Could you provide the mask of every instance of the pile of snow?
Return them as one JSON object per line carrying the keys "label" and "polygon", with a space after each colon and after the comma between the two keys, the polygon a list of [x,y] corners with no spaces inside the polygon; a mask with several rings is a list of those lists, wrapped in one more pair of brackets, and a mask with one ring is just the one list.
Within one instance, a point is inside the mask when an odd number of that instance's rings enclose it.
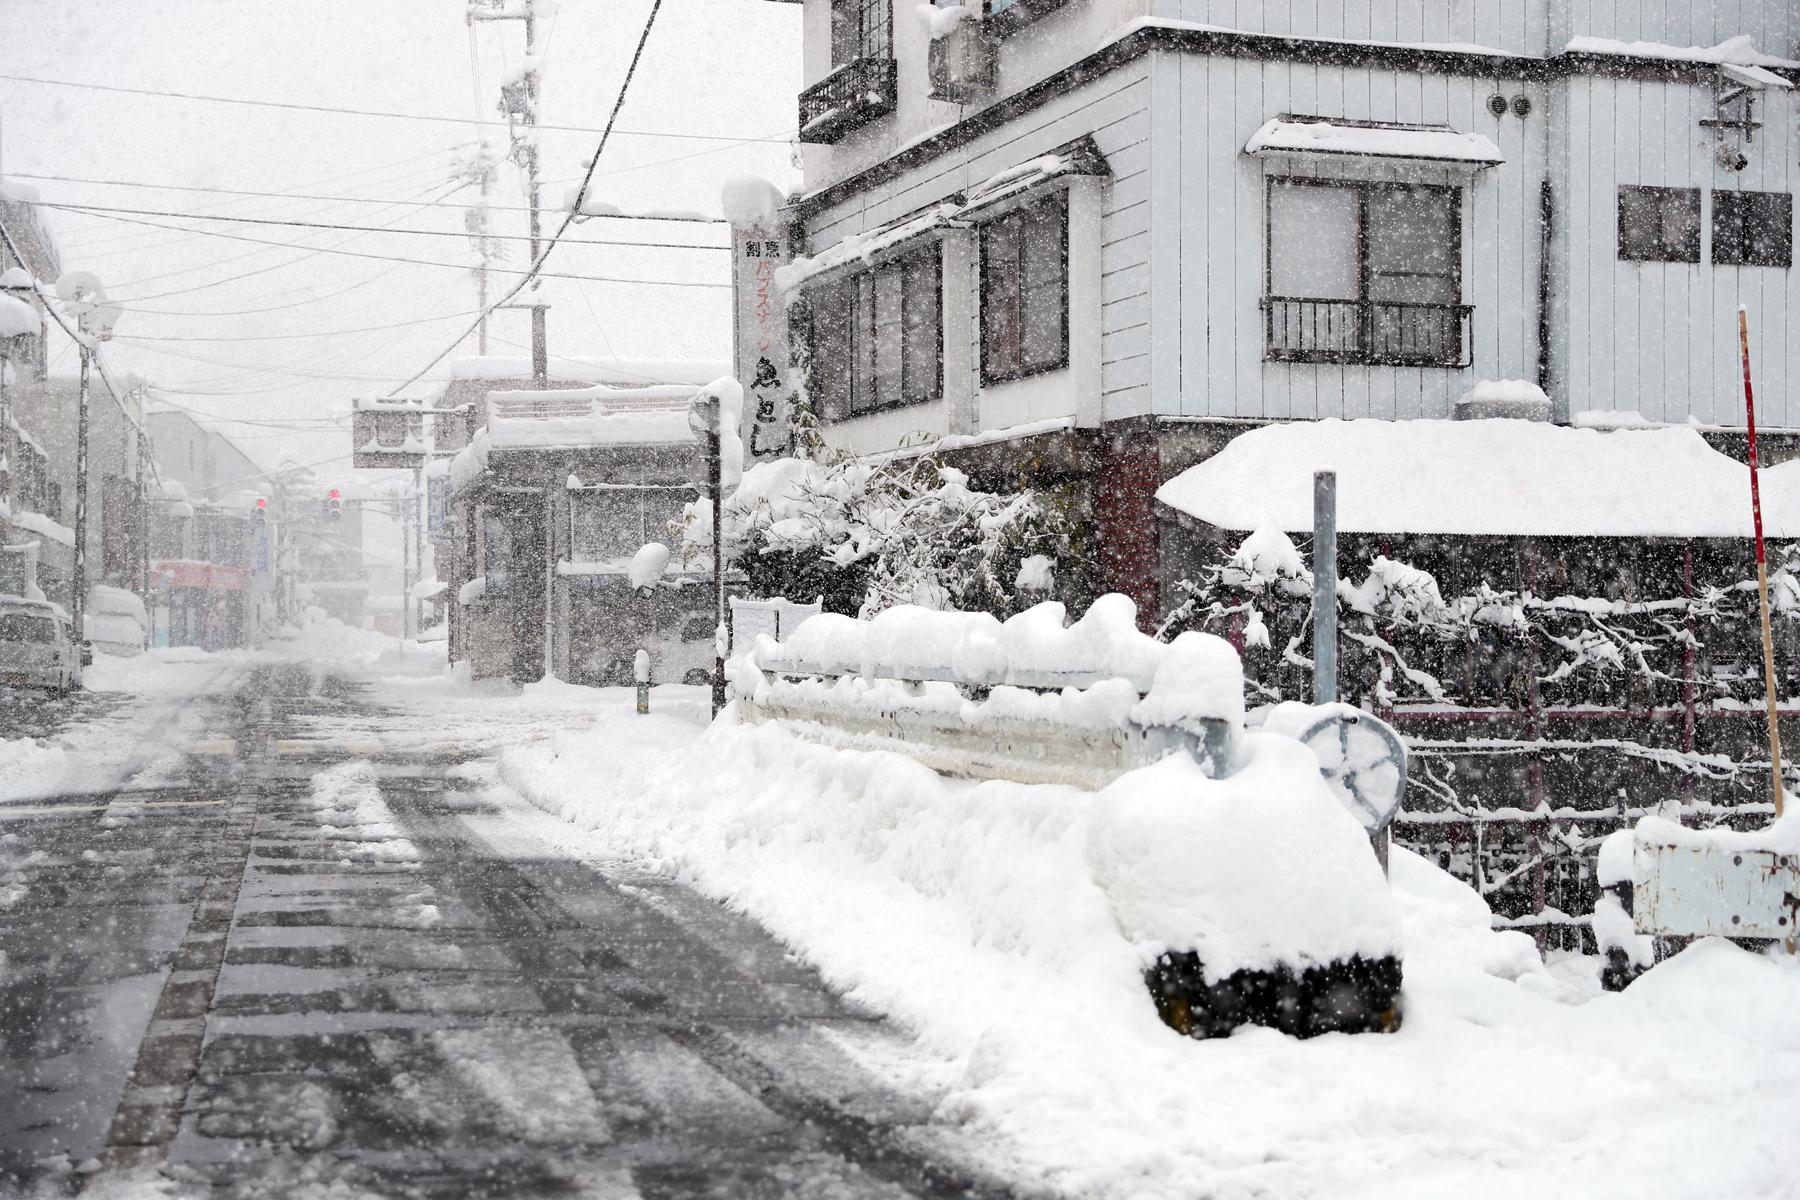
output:
{"label": "pile of snow", "polygon": [[778,220],[778,212],[784,201],[783,195],[775,185],[758,176],[739,175],[727,179],[721,189],[722,212],[726,221],[737,227],[773,227]]}
{"label": "pile of snow", "polygon": [[7,295],[0,295],[0,339],[22,336],[36,336],[41,334],[42,326],[41,319],[34,305]]}
{"label": "pile of snow", "polygon": [[[759,669],[751,683],[761,687],[760,671],[810,667],[830,673],[892,678],[952,680],[976,684],[1037,685],[1047,676],[1077,676],[1096,682],[1120,678],[1144,698],[1128,714],[1140,725],[1179,725],[1201,718],[1243,723],[1242,670],[1235,651],[1220,637],[1189,631],[1165,645],[1137,629],[1135,602],[1119,593],[1100,596],[1078,622],[1068,623],[1065,605],[1046,600],[1002,623],[990,614],[932,610],[910,604],[888,608],[867,621],[825,613],[806,620],[783,642],[759,636],[747,662]],[[747,677],[733,666],[734,679]]]}
{"label": "pile of snow", "polygon": [[1651,42],[1626,42],[1598,37],[1580,36],[1571,39],[1564,48],[1567,53],[1607,55],[1736,65],[1764,84],[1786,88],[1792,86],[1785,78],[1760,68],[1772,67],[1792,70],[1800,67],[1800,62],[1760,53],[1755,49],[1752,35],[1737,35],[1711,47],[1683,47]]}
{"label": "pile of snow", "polygon": [[53,795],[60,791],[72,764],[72,759],[63,747],[27,737],[15,739],[0,739],[0,803]]}
{"label": "pile of snow", "polygon": [[1208,954],[1257,962],[1288,922],[1313,918],[1267,896],[1268,911],[1238,925],[1219,921],[1207,888],[1263,886],[1257,872],[1293,869],[1279,851],[1289,836],[1325,836],[1328,822],[1351,822],[1335,803],[1305,804],[1300,777],[1318,770],[1274,735],[1251,734],[1257,796],[1193,775],[1176,759],[1104,791],[946,779],[901,756],[809,746],[775,727],[636,715],[623,688],[590,729],[502,753],[501,780],[571,825],[567,845],[582,856],[647,862],[760,921],[842,992],[911,1031],[954,1081],[935,1114],[996,1148],[1020,1192],[1150,1200],[1216,1196],[1430,1197],[1498,1194],[1630,1194],[1649,1198],[1784,1194],[1795,1170],[1787,1135],[1800,1115],[1800,969],[1715,941],[1699,943],[1614,996],[1598,992],[1598,959],[1563,956],[1546,965],[1526,934],[1492,931],[1492,913],[1468,886],[1400,847],[1392,851],[1391,909],[1368,902],[1360,880],[1341,883],[1338,918],[1395,936],[1406,954],[1405,1022],[1398,1034],[1293,1039],[1261,1027],[1203,1043],[1178,1037],[1158,1021],[1140,974],[1186,912],[1210,922]]}
{"label": "pile of snow", "polygon": [[915,13],[928,36],[933,40],[940,40],[951,35],[965,17],[973,18],[976,14],[974,10],[962,4],[939,5],[932,3],[921,3],[916,6]]}
{"label": "pile of snow", "polygon": [[[1752,536],[1747,467],[1714,449],[1692,428],[1623,429],[1607,432],[1516,420],[1328,420],[1269,424],[1236,437],[1219,453],[1161,485],[1156,498],[1170,507],[1225,530],[1311,531],[1314,471],[1337,471],[1338,528],[1346,533],[1744,538]],[[1800,462],[1778,464],[1761,472],[1764,523],[1770,538],[1800,538]]]}

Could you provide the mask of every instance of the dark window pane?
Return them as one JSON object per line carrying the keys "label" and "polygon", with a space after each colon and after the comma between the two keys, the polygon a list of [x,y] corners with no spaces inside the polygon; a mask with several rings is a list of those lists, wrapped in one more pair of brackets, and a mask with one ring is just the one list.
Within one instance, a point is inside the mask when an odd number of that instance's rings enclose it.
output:
{"label": "dark window pane", "polygon": [[1019,371],[1020,224],[1015,215],[985,226],[982,231],[982,330],[984,375],[991,378],[1009,377]]}
{"label": "dark window pane", "polygon": [[1460,254],[1454,193],[1435,189],[1371,189],[1367,195],[1368,267],[1368,299],[1413,304],[1456,304],[1460,299]]}
{"label": "dark window pane", "polygon": [[1699,262],[1701,206],[1699,189],[1620,186],[1619,192],[1619,257],[1624,260],[1690,262]]}
{"label": "dark window pane", "polygon": [[890,0],[833,0],[831,8],[832,30],[832,65],[836,67],[863,58],[890,58]]}
{"label": "dark window pane", "polygon": [[935,246],[929,250],[909,257],[903,264],[904,294],[903,399],[910,403],[936,399],[940,393],[941,356],[940,283],[941,268],[939,250]]}
{"label": "dark window pane", "polygon": [[1756,265],[1791,267],[1792,247],[1793,197],[1785,193],[1753,193],[1746,238],[1749,244],[1748,261]]}
{"label": "dark window pane", "polygon": [[838,419],[850,412],[851,374],[853,350],[852,321],[854,302],[854,286],[847,287],[842,283],[819,289],[810,298],[812,325],[810,381],[814,390],[815,412],[825,421]]}
{"label": "dark window pane", "polygon": [[1041,371],[1063,365],[1066,343],[1066,209],[1060,197],[1025,212],[1022,224],[1020,347],[1020,369],[1027,371]]}
{"label": "dark window pane", "polygon": [[874,326],[874,281],[871,274],[866,273],[855,277],[855,294],[852,321],[853,344],[850,410],[854,413],[865,411],[873,405],[874,367],[875,363]]}
{"label": "dark window pane", "polygon": [[904,276],[899,264],[889,264],[873,272],[873,404],[879,406],[895,404],[902,400],[902,304],[904,292]]}
{"label": "dark window pane", "polygon": [[1713,262],[1722,265],[1790,266],[1792,243],[1792,196],[1785,193],[1715,191],[1713,197]]}
{"label": "dark window pane", "polygon": [[1067,198],[1060,194],[987,225],[982,228],[982,373],[985,382],[995,382],[1067,364]]}

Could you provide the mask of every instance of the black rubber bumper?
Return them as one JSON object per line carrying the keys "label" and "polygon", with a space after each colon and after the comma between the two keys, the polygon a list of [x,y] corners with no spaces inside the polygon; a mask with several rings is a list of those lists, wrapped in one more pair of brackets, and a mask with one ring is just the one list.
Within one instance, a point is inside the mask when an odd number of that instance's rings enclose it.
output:
{"label": "black rubber bumper", "polygon": [[1391,956],[1367,960],[1359,956],[1297,971],[1285,965],[1265,971],[1242,970],[1208,985],[1197,952],[1165,953],[1144,977],[1163,1022],[1179,1032],[1199,1039],[1224,1036],[1243,1024],[1261,1024],[1301,1038],[1332,1032],[1388,1032],[1400,1027],[1401,960]]}

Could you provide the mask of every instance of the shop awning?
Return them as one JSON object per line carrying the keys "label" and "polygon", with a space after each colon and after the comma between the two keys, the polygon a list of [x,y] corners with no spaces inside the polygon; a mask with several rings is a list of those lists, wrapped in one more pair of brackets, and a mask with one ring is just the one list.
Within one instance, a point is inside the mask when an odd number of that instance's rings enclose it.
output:
{"label": "shop awning", "polygon": [[[1748,467],[1710,447],[1694,429],[1683,427],[1605,431],[1518,420],[1330,420],[1266,425],[1241,435],[1214,456],[1166,482],[1156,498],[1178,512],[1221,529],[1246,532],[1269,527],[1296,534],[1312,529],[1313,473],[1326,468],[1337,472],[1338,528],[1352,533],[1710,538],[1752,537]],[[1799,460],[1760,472],[1765,531],[1771,538],[1800,538],[1800,465]]]}

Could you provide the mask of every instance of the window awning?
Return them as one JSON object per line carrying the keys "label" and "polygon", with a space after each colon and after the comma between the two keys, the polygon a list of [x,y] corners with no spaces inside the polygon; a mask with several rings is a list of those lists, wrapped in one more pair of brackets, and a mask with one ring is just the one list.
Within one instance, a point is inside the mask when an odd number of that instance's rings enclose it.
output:
{"label": "window awning", "polygon": [[1459,132],[1446,125],[1411,125],[1348,121],[1319,121],[1279,116],[1265,123],[1246,143],[1244,153],[1261,157],[1348,158],[1434,163],[1481,170],[1502,164],[1505,160],[1493,142],[1483,135]]}
{"label": "window awning", "polygon": [[[1711,448],[1691,427],[1604,431],[1513,419],[1383,421],[1330,419],[1263,426],[1237,437],[1216,455],[1163,484],[1156,498],[1172,509],[1224,530],[1248,532],[1267,527],[1300,534],[1312,528],[1313,472],[1328,469],[1337,471],[1338,527],[1342,532],[1481,536],[1751,538],[1748,467]],[[1761,493],[1766,534],[1775,538],[1800,538],[1800,460],[1761,471]]]}

